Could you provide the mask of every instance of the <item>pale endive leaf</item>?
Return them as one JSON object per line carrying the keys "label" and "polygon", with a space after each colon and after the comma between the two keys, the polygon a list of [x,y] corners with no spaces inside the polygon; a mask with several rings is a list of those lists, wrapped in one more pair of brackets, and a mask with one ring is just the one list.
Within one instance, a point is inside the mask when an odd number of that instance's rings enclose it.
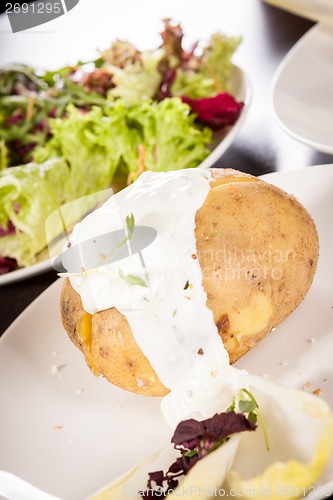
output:
{"label": "pale endive leaf", "polygon": [[224,444],[196,463],[193,467],[180,483],[179,485],[167,498],[176,496],[176,498],[189,497],[193,500],[205,500],[212,497],[212,492],[219,490],[226,476],[232,465],[239,442],[241,433],[234,435]]}
{"label": "pale endive leaf", "polygon": [[[174,490],[176,497],[190,496],[192,500],[209,498],[212,489],[219,487],[229,471],[239,443],[239,435],[233,435],[228,442],[224,444],[214,452],[209,454],[194,465],[187,475],[181,480],[178,487]],[[167,469],[179,454],[170,444],[154,455],[139,463],[136,467],[90,497],[88,500],[121,500],[129,497],[135,500],[142,500],[139,491],[145,491],[147,488],[147,481],[149,472],[158,470]],[[168,497],[172,497],[173,492]]]}
{"label": "pale endive leaf", "polygon": [[138,463],[135,467],[108,485],[102,488],[91,496],[89,496],[87,500],[107,500],[111,499],[118,500],[129,498],[136,500],[143,500],[138,492],[146,490],[148,477],[149,472],[165,468],[166,465],[172,463],[178,455],[177,451],[173,449],[172,445],[169,443],[159,451]]}
{"label": "pale endive leaf", "polygon": [[[222,495],[248,499],[277,498],[286,500],[303,496],[319,479],[331,457],[333,448],[333,414],[328,404],[316,396],[280,385],[250,374],[233,369],[238,379],[238,385],[247,389],[257,401],[268,438],[269,451],[266,446],[261,421],[255,432],[244,432],[233,435],[228,441],[196,463],[186,476],[180,479],[178,487],[171,491],[168,497],[187,498],[204,500],[211,497],[214,490]],[[130,497],[137,500],[142,500],[139,492],[147,489],[148,473],[160,470],[166,471],[179,454],[169,443],[159,453],[141,462],[133,469],[89,498],[89,500],[119,500]]]}
{"label": "pale endive leaf", "polygon": [[264,445],[261,427],[254,433],[243,433],[240,438],[240,442],[231,471],[228,475],[226,491],[232,490],[234,498],[273,498],[293,499],[303,496],[317,481],[323,472],[330,458],[333,448],[333,416],[329,407],[324,401],[313,395],[281,386],[255,376],[248,376],[249,389],[256,397],[267,431],[270,447],[269,452]]}

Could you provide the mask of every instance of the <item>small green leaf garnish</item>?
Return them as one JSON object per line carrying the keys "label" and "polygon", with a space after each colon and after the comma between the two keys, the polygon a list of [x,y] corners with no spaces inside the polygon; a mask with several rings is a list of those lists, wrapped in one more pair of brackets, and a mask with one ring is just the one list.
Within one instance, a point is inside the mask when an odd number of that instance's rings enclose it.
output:
{"label": "small green leaf garnish", "polygon": [[251,413],[257,408],[257,404],[253,401],[241,400],[239,402],[239,410],[243,413]]}
{"label": "small green leaf garnish", "polygon": [[127,234],[127,240],[130,240],[132,237],[134,231],[135,225],[135,219],[133,213],[131,213],[131,215],[126,217],[126,224],[128,236]]}
{"label": "small green leaf garnish", "polygon": [[257,414],[254,412],[252,412],[248,414],[248,420],[255,424],[257,423]]}
{"label": "small green leaf garnish", "polygon": [[270,450],[267,432],[261,413],[259,410],[259,406],[257,402],[254,397],[247,389],[243,388],[235,395],[226,411],[239,411],[247,415],[248,420],[255,424],[259,419],[263,432],[266,449]]}
{"label": "small green leaf garnish", "polygon": [[103,258],[103,260],[110,257],[114,252],[127,243],[132,237],[134,231],[135,225],[135,219],[133,214],[132,212],[130,216],[126,216],[126,222],[127,234],[125,238],[106,255]]}
{"label": "small green leaf garnish", "polygon": [[194,450],[187,451],[182,453],[182,456],[186,457],[191,458],[197,455],[198,453],[197,449],[192,449]]}
{"label": "small green leaf garnish", "polygon": [[187,280],[184,286],[184,290],[187,290],[190,286],[189,280]]}
{"label": "small green leaf garnish", "polygon": [[139,276],[131,275],[132,274],[125,275],[125,273],[121,270],[123,269],[119,269],[119,274],[120,278],[124,280],[126,282],[131,285],[135,285],[145,287],[147,287],[147,285],[145,281],[141,278]]}

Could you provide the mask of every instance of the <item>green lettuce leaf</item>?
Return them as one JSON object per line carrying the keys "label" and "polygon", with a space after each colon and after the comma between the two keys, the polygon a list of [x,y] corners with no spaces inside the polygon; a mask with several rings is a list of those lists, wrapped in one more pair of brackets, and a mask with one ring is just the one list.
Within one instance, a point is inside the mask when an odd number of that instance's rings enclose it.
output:
{"label": "green lettuce leaf", "polygon": [[211,36],[209,43],[200,56],[193,56],[195,63],[191,72],[188,68],[178,68],[176,74],[175,78],[171,86],[171,96],[186,96],[194,99],[198,98],[211,97],[222,92],[228,92],[232,94],[232,89],[230,86],[230,81],[232,66],[232,58],[241,41],[241,37],[229,37],[220,33],[216,33]]}
{"label": "green lettuce leaf", "polygon": [[[195,115],[190,113],[190,107],[178,98],[169,98],[157,103],[145,101],[138,107],[129,110],[129,119],[132,125],[140,130],[141,134],[140,142],[143,150],[143,165],[145,170],[160,171],[166,171],[197,167],[209,153],[208,145],[212,139],[212,132],[208,128],[202,129],[195,124]],[[128,163],[129,170],[134,174],[134,179],[140,172],[140,166]]]}
{"label": "green lettuce leaf", "polygon": [[8,149],[4,140],[0,140],[0,171],[8,167],[9,165],[9,154]]}
{"label": "green lettuce leaf", "polygon": [[[114,186],[115,178],[121,187],[135,180],[144,170],[165,171],[196,167],[209,153],[208,144],[211,140],[211,130],[202,129],[194,122],[195,116],[190,113],[190,107],[178,98],[172,98],[157,102],[147,100],[138,105],[126,106],[121,98],[112,102],[104,109],[97,106],[85,113],[71,105],[67,107],[65,118],[57,118],[51,121],[52,137],[46,145],[37,149],[34,156],[37,162],[4,170],[0,175],[0,197],[3,201],[0,207],[0,226],[6,228],[9,220],[13,223],[17,233],[0,237],[0,256],[15,258],[20,266],[26,266],[35,262],[38,253],[46,247],[45,222],[50,214],[72,201]],[[85,201],[76,208],[82,216],[89,207]],[[56,237],[52,232],[52,227],[48,227],[48,239]],[[65,223],[70,224],[77,222],[76,218]]]}
{"label": "green lettuce leaf", "polygon": [[[16,259],[19,267],[27,266],[35,263],[38,259],[38,254],[47,247],[53,239],[58,238],[63,231],[70,231],[73,225],[100,202],[104,192],[96,189],[92,194],[86,196],[86,187],[82,193],[71,182],[71,172],[68,163],[62,158],[52,158],[40,164],[32,163],[22,166],[9,168],[0,173],[0,198],[2,202],[0,206],[0,227],[5,229],[10,221],[15,226],[15,233],[0,237],[0,256]],[[80,175],[84,177],[83,169]]]}
{"label": "green lettuce leaf", "polygon": [[193,99],[197,99],[201,98],[210,97],[216,93],[214,79],[200,72],[193,72],[177,69],[175,80],[171,86],[171,94],[174,96],[187,96]]}
{"label": "green lettuce leaf", "polygon": [[241,41],[241,37],[229,37],[220,33],[216,33],[211,36],[209,47],[204,53],[202,58],[203,72],[206,74],[211,76],[214,80],[217,93],[225,91],[230,93],[231,89],[229,87],[232,65],[231,60]]}
{"label": "green lettuce leaf", "polygon": [[63,160],[57,159],[40,166],[31,163],[21,167],[12,167],[1,172],[0,179],[0,225],[6,227],[10,220],[17,230],[15,234],[0,237],[0,255],[16,259],[19,266],[26,266],[36,262],[36,255],[46,246],[45,229],[45,221],[49,214],[58,208],[61,198],[61,191],[59,181],[65,182],[68,172],[67,164]]}
{"label": "green lettuce leaf", "polygon": [[130,61],[122,68],[114,66],[109,66],[108,69],[112,72],[114,81],[116,85],[114,89],[110,90],[109,94],[117,98],[122,98],[126,105],[138,104],[146,99],[154,98],[158,91],[161,81],[161,75],[158,69],[158,65],[163,55],[163,50],[142,52],[140,60],[134,62]]}
{"label": "green lettuce leaf", "polygon": [[175,170],[182,168],[195,168],[209,153],[208,145],[213,135],[209,129],[203,129],[195,123],[195,116],[190,113],[190,107],[178,98],[172,98],[158,102],[146,100],[137,105],[127,106],[121,98],[111,103],[109,107],[103,110],[97,106],[87,113],[83,113],[72,106],[67,107],[68,116],[64,119],[56,119],[51,122],[52,138],[44,147],[36,150],[35,157],[40,163],[53,156],[64,157],[70,165],[70,176],[66,190],[73,189],[82,196],[109,186],[116,173],[123,176],[122,185],[129,174],[132,182],[144,170],[162,171]]}
{"label": "green lettuce leaf", "polygon": [[128,129],[126,118],[127,111],[121,100],[120,100],[112,104],[107,116],[100,107],[94,107],[91,111],[84,113],[70,104],[67,108],[68,114],[66,118],[52,120],[51,125],[53,137],[44,147],[36,150],[35,158],[38,163],[53,157],[64,157],[70,166],[68,181],[64,187],[67,199],[73,199],[74,194],[81,196],[103,189],[109,186],[122,157],[131,146],[132,142],[131,133]]}

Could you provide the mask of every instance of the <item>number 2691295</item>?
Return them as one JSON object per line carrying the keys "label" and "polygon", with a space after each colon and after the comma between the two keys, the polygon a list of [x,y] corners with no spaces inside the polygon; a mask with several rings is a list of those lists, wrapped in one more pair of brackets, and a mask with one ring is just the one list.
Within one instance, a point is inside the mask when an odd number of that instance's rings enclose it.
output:
{"label": "number 2691295", "polygon": [[45,14],[45,13],[50,14],[50,13],[59,14],[63,12],[62,6],[61,2],[33,2],[29,4],[27,3],[21,3],[23,4],[12,2],[7,2],[5,6],[5,12],[10,14],[15,13],[21,13],[25,14],[29,12],[30,13]]}

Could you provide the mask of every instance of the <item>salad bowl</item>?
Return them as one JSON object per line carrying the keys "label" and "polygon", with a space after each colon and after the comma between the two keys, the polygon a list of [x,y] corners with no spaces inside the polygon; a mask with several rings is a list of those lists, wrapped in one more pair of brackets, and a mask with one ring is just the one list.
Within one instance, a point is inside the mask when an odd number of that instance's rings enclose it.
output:
{"label": "salad bowl", "polygon": [[[243,70],[232,63],[232,56],[241,41],[239,37],[229,37],[216,32],[199,51],[197,42],[189,51],[182,48],[182,28],[165,20],[165,29],[161,34],[163,42],[159,49],[141,52],[131,44],[117,40],[95,60],[53,70],[41,70],[18,64],[0,69],[0,98],[4,111],[0,120],[0,133],[4,139],[0,144],[0,199],[0,285],[28,277],[51,268],[46,249],[45,222],[51,213],[73,201],[111,187],[116,192],[132,182],[145,170],[166,171],[187,168],[210,168],[223,155],[237,135],[245,119],[251,98],[250,84]],[[69,227],[80,220],[83,213],[69,223]]]}

